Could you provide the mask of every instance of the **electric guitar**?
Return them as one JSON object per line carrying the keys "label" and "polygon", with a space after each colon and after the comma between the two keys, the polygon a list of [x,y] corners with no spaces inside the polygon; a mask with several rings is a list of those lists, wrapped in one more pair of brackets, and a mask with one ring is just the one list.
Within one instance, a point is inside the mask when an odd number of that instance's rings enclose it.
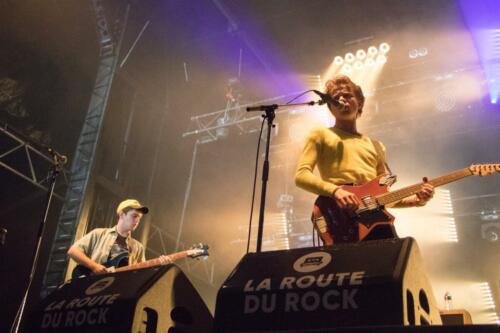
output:
{"label": "electric guitar", "polygon": [[[324,219],[328,227],[328,235],[322,235],[322,238],[326,245],[331,245],[341,243],[349,243],[361,241],[369,235],[372,230],[378,226],[383,225],[392,224],[395,218],[384,207],[390,204],[395,203],[420,191],[422,183],[415,184],[395,191],[389,192],[389,185],[386,176],[380,176],[360,186],[341,186],[342,189],[353,193],[360,199],[362,203],[356,211],[352,213],[348,213],[337,206],[335,199],[331,197],[319,196],[316,200],[313,208],[312,219],[314,225],[320,220]],[[479,176],[486,176],[496,172],[500,172],[500,163],[498,164],[479,164],[455,171],[443,176],[427,181],[435,187],[453,182],[472,175]]]}
{"label": "electric guitar", "polygon": [[[131,265],[128,265],[128,253],[124,253],[103,264],[102,265],[109,269],[105,272],[96,274],[104,274],[114,272],[119,272],[138,269],[148,268],[158,266],[162,264],[159,258],[152,259],[147,261]],[[194,245],[188,250],[171,254],[167,256],[172,262],[187,257],[195,258],[202,257],[206,257],[209,255],[208,250],[208,245],[200,243]],[[95,274],[88,267],[78,264],[72,272],[72,278],[76,278]]]}

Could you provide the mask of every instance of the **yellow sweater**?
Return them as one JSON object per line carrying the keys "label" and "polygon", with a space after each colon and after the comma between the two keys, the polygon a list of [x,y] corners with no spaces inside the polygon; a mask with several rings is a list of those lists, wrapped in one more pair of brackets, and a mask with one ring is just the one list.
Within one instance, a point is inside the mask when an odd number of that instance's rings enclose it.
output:
{"label": "yellow sweater", "polygon": [[[357,135],[334,128],[317,128],[309,134],[304,148],[299,160],[295,178],[296,185],[308,191],[319,195],[330,196],[339,185],[346,184],[363,184],[386,172],[384,160],[386,156],[379,156],[373,143],[366,135]],[[314,167],[317,165],[321,178],[313,174]],[[381,145],[384,152],[385,148]]]}

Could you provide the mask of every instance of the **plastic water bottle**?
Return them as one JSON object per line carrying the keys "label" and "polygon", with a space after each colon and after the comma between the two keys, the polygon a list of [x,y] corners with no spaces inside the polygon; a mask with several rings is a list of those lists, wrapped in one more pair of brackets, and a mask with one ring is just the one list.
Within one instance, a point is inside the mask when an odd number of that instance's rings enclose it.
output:
{"label": "plastic water bottle", "polygon": [[450,292],[447,292],[444,294],[445,310],[451,310],[453,309],[452,300],[452,296]]}

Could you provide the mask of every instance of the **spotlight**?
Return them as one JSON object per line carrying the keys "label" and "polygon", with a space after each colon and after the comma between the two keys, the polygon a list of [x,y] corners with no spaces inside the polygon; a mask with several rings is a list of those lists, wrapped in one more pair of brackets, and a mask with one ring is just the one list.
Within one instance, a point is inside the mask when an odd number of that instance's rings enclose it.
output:
{"label": "spotlight", "polygon": [[443,87],[435,91],[434,102],[435,107],[438,111],[443,112],[448,112],[452,110],[453,110],[456,105],[457,101],[457,97],[455,91],[451,89],[448,87]]}
{"label": "spotlight", "polygon": [[343,64],[344,63],[344,59],[340,56],[336,56],[334,59],[334,63],[339,66]]}
{"label": "spotlight", "polygon": [[488,223],[481,225],[481,237],[486,240],[492,243],[494,242],[498,242],[498,241],[500,237],[500,223],[495,222],[493,223]]}
{"label": "spotlight", "polygon": [[487,240],[491,242],[494,242],[498,241],[499,236],[497,230],[491,229],[492,230],[488,230],[486,236],[487,236]]}
{"label": "spotlight", "polygon": [[409,58],[412,59],[416,59],[420,57],[424,57],[428,55],[429,52],[427,48],[426,47],[422,47],[417,49],[416,48],[409,51]]}
{"label": "spotlight", "polygon": [[358,49],[356,53],[356,57],[360,60],[362,60],[366,58],[366,52],[362,49]]}
{"label": "spotlight", "polygon": [[373,58],[367,58],[365,61],[365,66],[367,67],[371,67],[375,65],[375,62]]}
{"label": "spotlight", "polygon": [[418,50],[418,56],[423,57],[428,55],[428,49],[424,47],[419,49]]}
{"label": "spotlight", "polygon": [[345,56],[345,61],[348,63],[353,63],[355,60],[356,59],[353,53],[347,53]]}
{"label": "spotlight", "polygon": [[370,46],[368,49],[368,55],[372,57],[373,57],[378,54],[378,49],[374,46]]}
{"label": "spotlight", "polygon": [[381,54],[379,54],[376,59],[377,64],[385,64],[387,61],[387,57],[385,55]]}
{"label": "spotlight", "polygon": [[345,73],[346,74],[350,73],[352,70],[352,69],[351,65],[347,64],[344,64],[341,70],[341,72]]}
{"label": "spotlight", "polygon": [[496,209],[485,209],[487,210],[482,210],[480,213],[480,219],[483,221],[491,221],[498,220],[499,218],[498,211],[497,213]]}
{"label": "spotlight", "polygon": [[363,64],[362,62],[358,60],[358,62],[357,60],[354,64],[354,69],[359,70],[361,70],[363,68]]}
{"label": "spotlight", "polygon": [[390,47],[388,43],[385,42],[380,44],[379,49],[380,53],[385,54],[390,50]]}

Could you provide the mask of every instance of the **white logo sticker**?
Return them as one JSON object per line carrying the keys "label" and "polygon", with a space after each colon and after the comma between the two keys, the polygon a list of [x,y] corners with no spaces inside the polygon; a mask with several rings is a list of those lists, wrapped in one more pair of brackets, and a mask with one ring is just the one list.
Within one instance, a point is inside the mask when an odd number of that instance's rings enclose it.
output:
{"label": "white logo sticker", "polygon": [[94,283],[88,287],[85,291],[86,296],[87,295],[93,295],[98,293],[107,288],[114,282],[115,278],[115,277],[110,276],[99,280]]}
{"label": "white logo sticker", "polygon": [[296,260],[293,266],[294,270],[298,272],[305,273],[313,272],[319,270],[323,268],[331,262],[332,257],[329,253],[325,252],[314,252],[305,255]]}

